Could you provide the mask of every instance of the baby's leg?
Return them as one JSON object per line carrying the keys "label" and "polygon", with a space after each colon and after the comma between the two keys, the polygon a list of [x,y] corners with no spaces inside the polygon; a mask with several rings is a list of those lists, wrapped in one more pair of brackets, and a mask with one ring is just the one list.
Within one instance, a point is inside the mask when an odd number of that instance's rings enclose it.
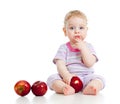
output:
{"label": "baby's leg", "polygon": [[73,88],[65,83],[61,80],[55,80],[52,85],[51,88],[57,93],[58,93],[66,95],[70,95],[75,93],[75,92],[74,88]]}
{"label": "baby's leg", "polygon": [[95,79],[91,81],[90,81],[87,86],[83,89],[83,94],[88,95],[95,95],[103,88],[103,84],[101,80],[99,79]]}

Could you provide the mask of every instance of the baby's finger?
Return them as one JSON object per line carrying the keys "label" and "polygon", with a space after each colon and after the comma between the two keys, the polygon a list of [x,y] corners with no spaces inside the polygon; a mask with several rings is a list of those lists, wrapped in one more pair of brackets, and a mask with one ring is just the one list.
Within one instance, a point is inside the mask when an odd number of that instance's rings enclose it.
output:
{"label": "baby's finger", "polygon": [[82,38],[79,36],[75,36],[75,40],[78,41]]}

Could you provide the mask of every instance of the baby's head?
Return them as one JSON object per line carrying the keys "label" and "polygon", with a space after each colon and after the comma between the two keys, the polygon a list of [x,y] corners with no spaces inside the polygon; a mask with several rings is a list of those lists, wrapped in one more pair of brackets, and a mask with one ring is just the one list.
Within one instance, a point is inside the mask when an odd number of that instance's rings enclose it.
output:
{"label": "baby's head", "polygon": [[64,20],[64,28],[66,25],[68,20],[72,17],[79,17],[85,20],[87,24],[87,19],[86,15],[82,12],[78,10],[74,10],[69,12],[68,12],[65,17]]}
{"label": "baby's head", "polygon": [[69,12],[68,12],[65,17],[64,22],[63,33],[64,31],[65,36],[67,36],[71,42],[72,43],[76,42],[76,40],[84,40],[87,34],[87,29],[88,31],[87,24],[87,19],[86,15],[82,12],[78,10],[74,10]]}

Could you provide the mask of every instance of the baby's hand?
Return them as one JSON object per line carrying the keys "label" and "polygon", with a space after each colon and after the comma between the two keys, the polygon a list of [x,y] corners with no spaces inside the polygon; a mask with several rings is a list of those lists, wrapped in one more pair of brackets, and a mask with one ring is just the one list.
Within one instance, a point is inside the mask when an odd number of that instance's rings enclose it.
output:
{"label": "baby's hand", "polygon": [[71,74],[67,75],[64,79],[63,77],[63,81],[67,84],[70,85],[70,82],[73,76],[77,76],[74,74]]}
{"label": "baby's hand", "polygon": [[86,46],[86,42],[80,39],[80,40],[72,45],[73,48],[81,50],[82,48]]}
{"label": "baby's hand", "polygon": [[74,38],[75,41],[78,42],[82,39],[81,38],[79,35],[76,35]]}

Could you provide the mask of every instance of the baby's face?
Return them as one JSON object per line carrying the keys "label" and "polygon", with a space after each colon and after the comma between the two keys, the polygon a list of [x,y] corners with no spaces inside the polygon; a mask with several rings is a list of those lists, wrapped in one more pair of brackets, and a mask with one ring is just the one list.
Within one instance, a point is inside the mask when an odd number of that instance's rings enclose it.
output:
{"label": "baby's face", "polygon": [[84,40],[87,34],[87,24],[85,20],[85,19],[78,17],[71,17],[67,22],[65,29],[65,35],[68,36],[68,37],[72,43],[74,43],[80,40]]}

